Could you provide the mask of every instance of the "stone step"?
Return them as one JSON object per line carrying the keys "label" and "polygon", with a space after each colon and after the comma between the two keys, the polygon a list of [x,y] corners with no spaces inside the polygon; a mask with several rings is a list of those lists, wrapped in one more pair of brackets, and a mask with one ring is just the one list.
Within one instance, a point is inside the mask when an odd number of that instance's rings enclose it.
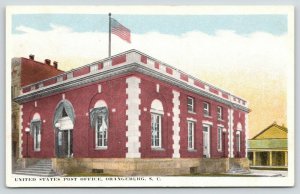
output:
{"label": "stone step", "polygon": [[50,176],[57,176],[56,173],[43,173],[29,172],[24,172],[26,173],[20,172],[15,172],[15,174],[24,175],[37,176],[41,176],[41,177],[45,176],[49,177]]}
{"label": "stone step", "polygon": [[20,170],[15,171],[17,172],[51,172],[54,170],[50,169],[22,169]]}
{"label": "stone step", "polygon": [[25,169],[29,169],[36,170],[34,169],[38,170],[41,169],[48,170],[52,170],[52,168],[50,167],[39,167],[35,166],[31,166]]}
{"label": "stone step", "polygon": [[27,167],[31,167],[33,166],[43,168],[45,167],[46,169],[47,167],[52,168],[52,165],[43,165],[39,164],[37,165],[31,165]]}
{"label": "stone step", "polygon": [[29,175],[38,176],[57,176],[57,174],[53,171],[52,166],[52,162],[51,160],[43,159],[38,161],[34,164],[26,168],[15,171],[15,174]]}

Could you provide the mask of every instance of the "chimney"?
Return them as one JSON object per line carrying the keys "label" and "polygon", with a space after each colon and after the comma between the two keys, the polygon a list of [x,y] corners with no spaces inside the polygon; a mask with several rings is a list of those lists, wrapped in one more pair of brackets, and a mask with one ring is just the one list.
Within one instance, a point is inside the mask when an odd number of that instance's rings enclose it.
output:
{"label": "chimney", "polygon": [[30,54],[29,57],[30,60],[34,60],[34,57],[36,57],[32,54]]}
{"label": "chimney", "polygon": [[51,64],[51,60],[47,59],[45,59],[45,64],[50,65]]}
{"label": "chimney", "polygon": [[58,69],[56,68],[58,68],[58,63],[59,62],[55,61],[53,63],[54,68]]}

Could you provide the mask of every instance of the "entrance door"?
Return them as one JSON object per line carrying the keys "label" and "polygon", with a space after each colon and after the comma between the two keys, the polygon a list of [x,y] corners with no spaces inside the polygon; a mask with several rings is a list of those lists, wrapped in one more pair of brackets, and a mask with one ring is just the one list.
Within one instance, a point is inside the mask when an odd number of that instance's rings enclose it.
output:
{"label": "entrance door", "polygon": [[56,126],[57,126],[56,131],[56,153],[57,157],[72,157],[73,153],[72,145],[73,139],[73,130],[74,126],[70,118],[68,117],[61,117],[63,118],[59,119]]}
{"label": "entrance door", "polygon": [[204,125],[203,128],[203,157],[205,158],[209,158],[210,156],[210,141],[209,132],[210,128],[209,125]]}
{"label": "entrance door", "polygon": [[58,128],[56,137],[57,147],[57,157],[71,157],[73,153],[72,146],[72,130],[59,130]]}

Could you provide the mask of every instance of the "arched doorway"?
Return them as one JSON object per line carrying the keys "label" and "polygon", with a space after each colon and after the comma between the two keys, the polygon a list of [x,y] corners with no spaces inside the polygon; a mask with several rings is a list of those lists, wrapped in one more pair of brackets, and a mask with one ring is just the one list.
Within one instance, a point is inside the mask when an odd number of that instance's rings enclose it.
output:
{"label": "arched doorway", "polygon": [[75,117],[74,110],[72,105],[69,101],[65,100],[64,100],[60,102],[56,108],[54,118],[53,124],[55,129],[55,144],[56,156],[59,157],[72,157],[73,155],[73,132]]}

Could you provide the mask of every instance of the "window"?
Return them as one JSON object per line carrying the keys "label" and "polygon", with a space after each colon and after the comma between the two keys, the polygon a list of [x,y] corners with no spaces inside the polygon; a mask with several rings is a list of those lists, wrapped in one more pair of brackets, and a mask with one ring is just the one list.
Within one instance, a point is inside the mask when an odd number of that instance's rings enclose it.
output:
{"label": "window", "polygon": [[187,98],[188,111],[190,112],[194,112],[194,98],[190,97]]}
{"label": "window", "polygon": [[151,140],[151,147],[156,148],[161,148],[161,118],[162,116],[158,114],[152,113],[151,114],[151,135],[152,133]]}
{"label": "window", "polygon": [[104,115],[97,115],[95,127],[96,127],[96,147],[100,148],[103,147],[107,147],[107,125],[105,123],[104,119]]}
{"label": "window", "polygon": [[208,158],[210,158],[210,145],[211,147],[210,142],[210,130],[211,126],[209,125],[204,124],[203,127],[203,157]]}
{"label": "window", "polygon": [[240,152],[240,142],[241,144],[240,140],[241,142],[240,135],[240,131],[238,131],[236,135],[236,147],[238,152]]}
{"label": "window", "polygon": [[204,116],[210,116],[210,107],[209,103],[205,102],[204,101],[203,106]]}
{"label": "window", "polygon": [[222,151],[222,132],[223,128],[222,127],[218,127],[217,136],[218,140],[217,138],[217,147],[218,151]]}
{"label": "window", "polygon": [[109,122],[109,118],[107,105],[105,101],[101,100],[98,100],[95,104],[94,108],[91,110],[90,115],[90,120],[91,128],[95,130],[95,148],[98,149],[107,149],[108,143]]}
{"label": "window", "polygon": [[193,150],[194,148],[194,129],[195,123],[191,121],[188,121],[188,149]]}
{"label": "window", "polygon": [[90,72],[93,72],[98,70],[98,64],[94,64],[96,65],[91,65],[90,68]]}
{"label": "window", "polygon": [[218,120],[223,120],[223,108],[219,106],[217,108],[217,116]]}
{"label": "window", "polygon": [[34,141],[34,151],[40,151],[41,147],[41,122],[32,122],[33,137]]}

